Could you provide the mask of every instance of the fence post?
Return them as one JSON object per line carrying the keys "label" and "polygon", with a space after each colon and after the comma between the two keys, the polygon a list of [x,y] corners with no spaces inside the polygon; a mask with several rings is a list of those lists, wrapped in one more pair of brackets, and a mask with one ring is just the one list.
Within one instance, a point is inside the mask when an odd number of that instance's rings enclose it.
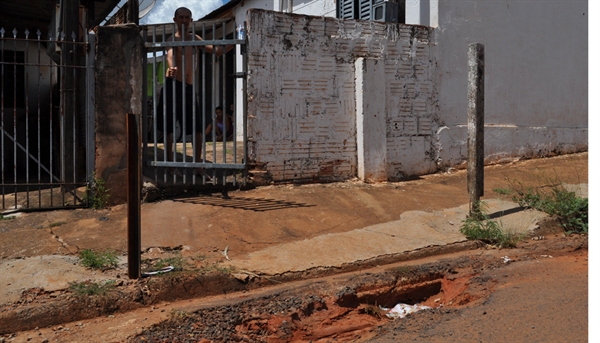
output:
{"label": "fence post", "polygon": [[469,44],[468,53],[468,136],[468,166],[467,185],[470,198],[470,211],[469,216],[477,215],[481,215],[480,198],[484,193],[484,85],[484,45],[477,43]]}
{"label": "fence post", "polygon": [[127,136],[127,219],[128,241],[128,275],[130,279],[138,279],[141,275],[140,267],[141,263],[141,214],[141,204],[140,200],[141,194],[141,177],[140,154],[139,115],[128,113],[126,118]]}

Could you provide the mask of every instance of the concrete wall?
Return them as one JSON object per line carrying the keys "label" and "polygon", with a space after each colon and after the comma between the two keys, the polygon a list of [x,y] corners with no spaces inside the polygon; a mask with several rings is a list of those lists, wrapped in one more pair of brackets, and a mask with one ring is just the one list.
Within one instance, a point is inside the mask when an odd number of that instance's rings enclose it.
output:
{"label": "concrete wall", "polygon": [[435,31],[435,59],[437,64],[436,81],[439,99],[435,115],[439,120],[437,128],[440,149],[438,159],[441,168],[464,163],[466,156],[467,60],[467,49],[469,43],[481,43],[485,45],[485,147],[486,163],[523,157],[547,156],[587,150],[588,140],[588,59],[588,14],[586,1],[554,1],[541,3],[534,1],[463,1],[439,0],[439,27]]}
{"label": "concrete wall", "polygon": [[126,113],[141,114],[143,90],[142,86],[143,76],[142,65],[143,41],[141,37],[139,27],[132,24],[125,25],[103,26],[98,27],[95,77],[96,81],[96,161],[96,177],[104,180],[111,195],[110,205],[125,203],[127,195],[126,150]]}
{"label": "concrete wall", "polygon": [[[436,169],[430,154],[433,147],[432,109],[435,104],[434,65],[431,55],[430,28],[401,25],[388,25],[379,22],[339,20],[334,18],[314,17],[255,10],[249,10],[248,56],[248,119],[249,161],[254,163],[256,168],[266,172],[271,180],[284,181],[312,179],[328,180],[354,178],[360,168],[363,179],[376,181],[382,179],[382,173],[391,179],[400,179],[409,175],[429,173]],[[357,108],[357,99],[364,91],[357,92],[356,62],[359,57],[367,60],[360,66],[366,82],[359,87],[368,87],[368,96],[362,96],[361,108]],[[362,139],[360,165],[358,166],[357,139]],[[361,137],[357,137],[357,123],[366,123],[358,128]],[[378,158],[370,159],[371,154],[379,154]]]}

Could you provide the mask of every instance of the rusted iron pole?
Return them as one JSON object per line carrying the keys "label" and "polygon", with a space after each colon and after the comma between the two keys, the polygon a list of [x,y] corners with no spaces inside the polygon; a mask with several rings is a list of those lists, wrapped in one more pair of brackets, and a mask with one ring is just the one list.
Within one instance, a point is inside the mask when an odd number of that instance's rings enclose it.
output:
{"label": "rusted iron pole", "polygon": [[128,244],[128,275],[130,279],[138,279],[141,275],[141,198],[141,181],[140,150],[139,115],[128,113],[126,118],[127,144],[127,216]]}
{"label": "rusted iron pole", "polygon": [[470,197],[470,216],[481,214],[480,202],[480,198],[484,193],[484,45],[477,43],[469,44],[468,53],[468,149],[468,167],[467,184]]}

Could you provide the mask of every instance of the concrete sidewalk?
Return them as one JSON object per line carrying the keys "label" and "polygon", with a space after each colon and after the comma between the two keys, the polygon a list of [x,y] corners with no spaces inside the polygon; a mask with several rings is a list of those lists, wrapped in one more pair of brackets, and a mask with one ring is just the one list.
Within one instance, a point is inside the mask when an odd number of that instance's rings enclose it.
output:
{"label": "concrete sidewalk", "polygon": [[[464,170],[451,173],[431,175],[411,181],[379,184],[366,184],[357,181],[329,184],[266,186],[247,191],[230,192],[231,199],[224,199],[219,195],[194,195],[142,205],[142,240],[143,258],[159,258],[169,252],[178,251],[183,257],[209,259],[254,275],[281,275],[318,269],[339,268],[345,265],[380,259],[408,258],[406,254],[423,251],[434,254],[436,250],[431,248],[459,245],[466,239],[458,230],[468,211],[468,195],[466,189],[466,174]],[[126,206],[118,206],[110,209],[59,211],[20,214],[13,220],[0,220],[0,305],[18,301],[26,289],[38,287],[50,292],[67,288],[70,282],[115,279],[115,273],[126,279]],[[549,177],[577,186],[578,192],[587,198],[587,152],[551,158],[523,161],[487,167],[485,171],[485,195],[483,199],[489,206],[488,211],[497,215],[504,228],[523,232],[533,230],[543,213],[521,209],[507,197],[492,190],[508,187],[507,178],[533,184]],[[77,263],[78,253],[84,249],[100,250],[111,249],[122,253],[122,263],[117,271],[101,272],[86,269]]]}

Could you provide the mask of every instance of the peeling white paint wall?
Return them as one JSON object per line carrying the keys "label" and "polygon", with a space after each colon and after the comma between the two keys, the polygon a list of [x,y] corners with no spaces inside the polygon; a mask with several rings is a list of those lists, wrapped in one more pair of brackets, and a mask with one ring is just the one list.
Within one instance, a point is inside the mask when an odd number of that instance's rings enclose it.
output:
{"label": "peeling white paint wall", "polygon": [[[522,158],[540,157],[588,150],[587,2],[579,0],[543,3],[523,1],[430,0],[418,2],[419,6],[428,3],[430,22],[438,21],[438,28],[355,20],[348,20],[256,10],[248,11],[248,108],[249,162],[274,181],[347,179],[358,176],[366,180],[380,180],[382,173],[391,181],[429,173],[467,163],[467,48],[470,43],[482,43],[485,47],[485,149],[486,163]],[[357,77],[356,62],[364,57],[362,80],[374,80],[384,86],[379,93],[366,96]],[[381,152],[379,123],[367,123],[382,111],[385,116],[385,153]]]}
{"label": "peeling white paint wall", "polygon": [[361,110],[367,118],[377,116],[386,122],[381,126],[387,130],[361,130],[366,147],[380,147],[368,140],[384,139],[385,151],[366,150],[362,163],[368,164],[372,153],[383,153],[385,164],[378,171],[371,167],[364,177],[380,180],[380,173],[392,179],[435,171],[435,164],[431,156],[433,145],[432,124],[432,107],[435,99],[433,81],[434,72],[430,54],[430,28],[365,21],[353,21],[252,10],[247,13],[249,18],[248,67],[248,135],[250,142],[249,160],[268,173],[273,180],[330,179],[345,179],[357,176],[357,122],[355,64],[357,58],[364,57],[377,62],[381,77],[373,77],[366,68],[366,78],[380,83],[379,97],[367,96]]}

